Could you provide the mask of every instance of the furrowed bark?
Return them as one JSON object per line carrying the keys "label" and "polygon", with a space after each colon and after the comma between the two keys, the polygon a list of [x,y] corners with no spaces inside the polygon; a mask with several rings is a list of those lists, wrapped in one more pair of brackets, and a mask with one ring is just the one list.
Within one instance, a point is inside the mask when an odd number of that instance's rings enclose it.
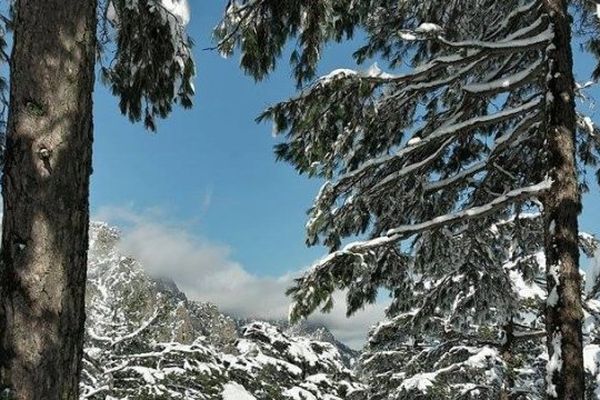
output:
{"label": "furrowed bark", "polygon": [[96,11],[96,0],[17,0],[16,5],[14,43],[10,67],[11,83],[6,155],[2,185],[4,209],[0,266],[0,397],[19,400],[74,400],[78,398],[78,380],[80,372],[83,342],[85,281],[86,277],[89,213],[88,200],[92,142],[92,95],[94,82]]}
{"label": "furrowed bark", "polygon": [[554,28],[555,34],[552,48],[547,52],[550,58],[549,89],[553,99],[549,103],[548,116],[549,122],[547,136],[551,173],[554,183],[543,200],[544,204],[546,231],[545,249],[547,262],[548,288],[549,297],[546,311],[548,344],[550,362],[547,377],[547,394],[549,399],[579,400],[584,398],[584,373],[582,343],[582,328],[581,279],[579,269],[578,221],[581,205],[576,166],[575,143],[576,117],[574,95],[573,59],[571,45],[571,19],[567,10],[568,4],[567,0],[543,0]]}

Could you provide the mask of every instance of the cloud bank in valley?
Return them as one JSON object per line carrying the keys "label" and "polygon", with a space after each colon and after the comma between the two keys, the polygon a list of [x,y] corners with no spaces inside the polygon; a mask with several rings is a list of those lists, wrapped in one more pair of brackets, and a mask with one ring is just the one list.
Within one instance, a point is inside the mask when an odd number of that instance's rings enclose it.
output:
{"label": "cloud bank in valley", "polygon": [[[123,252],[139,260],[150,274],[171,278],[190,299],[215,303],[225,313],[242,318],[273,319],[287,319],[290,301],[285,295],[285,291],[300,272],[285,273],[277,277],[264,277],[251,273],[233,259],[230,248],[191,233],[184,227],[167,225],[151,215],[138,214],[126,209],[118,208],[103,208],[96,218],[124,226],[121,245]],[[308,320],[327,326],[338,339],[355,348],[360,348],[364,342],[369,329],[373,324],[382,319],[385,306],[381,304],[372,305],[350,318],[346,317],[343,295],[339,294],[334,308],[331,313],[314,315]]]}

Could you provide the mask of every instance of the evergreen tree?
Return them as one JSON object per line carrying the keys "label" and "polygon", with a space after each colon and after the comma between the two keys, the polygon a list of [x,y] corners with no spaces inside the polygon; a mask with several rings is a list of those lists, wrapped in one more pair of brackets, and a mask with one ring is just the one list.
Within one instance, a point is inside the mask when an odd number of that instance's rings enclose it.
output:
{"label": "evergreen tree", "polygon": [[98,50],[108,49],[100,56],[110,60],[102,75],[120,100],[121,111],[135,121],[143,119],[147,127],[153,129],[155,117],[166,117],[174,104],[191,105],[193,65],[189,42],[184,31],[186,0],[113,0],[99,3],[95,0],[17,0],[11,3],[11,19],[5,18],[14,30],[12,54],[10,58],[10,94],[6,146],[4,155],[2,245],[0,263],[0,397],[19,400],[46,399],[78,399],[84,327],[84,302],[87,256],[89,212],[89,178],[92,171],[92,95]]}
{"label": "evergreen tree", "polygon": [[[439,230],[452,236],[468,234],[477,237],[477,220],[503,221],[520,210],[537,210],[543,214],[548,298],[545,317],[550,357],[546,392],[550,399],[583,399],[584,379],[577,215],[580,210],[580,192],[585,186],[585,175],[578,173],[597,161],[600,142],[591,121],[576,113],[571,34],[575,21],[568,13],[569,5],[588,36],[581,37],[595,56],[598,52],[596,33],[599,27],[593,2],[556,0],[510,1],[473,0],[465,1],[417,1],[359,0],[297,1],[247,0],[229,2],[224,19],[216,30],[220,50],[228,55],[240,47],[242,68],[259,80],[273,69],[289,38],[298,40],[290,59],[301,93],[268,109],[259,119],[272,119],[276,132],[286,135],[286,141],[276,148],[278,157],[292,164],[300,172],[326,180],[311,209],[307,229],[309,246],[323,241],[331,253],[316,264],[289,290],[294,300],[291,319],[304,317],[318,308],[331,309],[334,290],[347,290],[348,314],[375,300],[380,286],[402,293],[397,276],[407,274],[410,256],[404,249]],[[337,70],[312,82],[323,47],[328,41],[350,39],[357,28],[366,32],[366,43],[354,53],[359,63],[375,58],[389,62],[392,72],[384,72],[376,65],[363,71]],[[464,262],[477,269],[477,259]]]}
{"label": "evergreen tree", "polygon": [[[431,246],[423,242],[416,248],[411,287],[414,293],[412,297],[405,291],[395,303],[401,302],[406,305],[372,331],[366,351],[362,357],[360,370],[370,383],[369,388],[363,395],[365,399],[462,398],[493,399],[543,399],[546,351],[543,345],[545,292],[542,222],[536,215],[522,215],[487,228],[479,225],[477,241],[486,252],[477,251],[478,244],[461,236],[448,238],[439,236]],[[587,255],[591,255],[597,250],[597,241],[589,235],[580,235],[580,246]],[[425,276],[418,272],[422,261],[436,262],[443,273]],[[469,252],[475,252],[479,265],[465,270],[465,260]],[[594,341],[598,334],[588,329],[585,339],[588,344]],[[589,319],[598,313],[593,311],[586,314]],[[441,295],[451,299],[444,301],[438,300]],[[588,358],[594,355],[587,350]]]}

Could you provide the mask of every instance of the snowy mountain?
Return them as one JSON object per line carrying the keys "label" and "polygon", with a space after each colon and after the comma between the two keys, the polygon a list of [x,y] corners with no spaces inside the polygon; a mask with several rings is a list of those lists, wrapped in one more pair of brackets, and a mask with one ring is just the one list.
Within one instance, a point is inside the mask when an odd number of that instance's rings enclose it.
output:
{"label": "snowy mountain", "polygon": [[119,232],[106,224],[96,223],[91,226],[88,279],[86,338],[82,382],[82,399],[103,400],[130,399],[285,400],[327,400],[350,399],[361,387],[348,367],[357,354],[340,344],[326,329],[306,326],[291,328],[281,324],[253,321],[242,324],[220,313],[214,304],[190,301],[170,280],[151,278],[136,260],[123,255],[118,251]]}

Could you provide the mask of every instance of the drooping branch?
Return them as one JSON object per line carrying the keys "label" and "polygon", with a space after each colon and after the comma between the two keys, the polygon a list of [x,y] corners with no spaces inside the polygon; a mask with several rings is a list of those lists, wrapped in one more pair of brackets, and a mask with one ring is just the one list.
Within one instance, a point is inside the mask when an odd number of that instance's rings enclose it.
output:
{"label": "drooping branch", "polygon": [[318,283],[322,276],[329,275],[332,267],[339,268],[343,266],[351,269],[352,259],[357,259],[359,263],[364,265],[364,258],[377,249],[396,245],[400,242],[420,232],[429,231],[459,222],[465,222],[472,219],[482,218],[501,209],[506,207],[510,204],[538,196],[551,187],[552,181],[548,178],[538,184],[509,191],[503,195],[484,205],[469,208],[440,216],[427,221],[401,226],[388,230],[386,234],[377,238],[349,243],[343,249],[333,252],[312,266],[306,274],[297,280],[295,286],[287,292],[292,295],[294,302],[290,311],[290,318],[294,321],[311,313],[323,302],[330,298],[331,293],[336,289],[342,289],[349,283],[341,284],[328,280],[327,287],[321,287],[326,293],[314,289],[314,285]]}

